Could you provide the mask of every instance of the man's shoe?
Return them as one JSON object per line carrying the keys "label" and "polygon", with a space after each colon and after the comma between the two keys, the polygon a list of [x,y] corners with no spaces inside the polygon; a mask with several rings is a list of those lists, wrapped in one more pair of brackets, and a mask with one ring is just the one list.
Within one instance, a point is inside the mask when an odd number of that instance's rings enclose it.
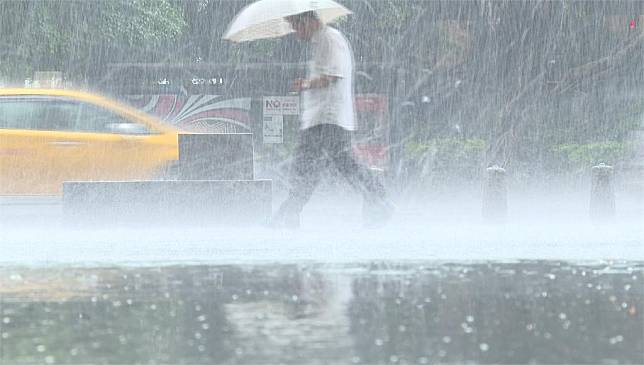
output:
{"label": "man's shoe", "polygon": [[295,213],[278,212],[278,213],[274,215],[269,224],[269,228],[282,229],[298,229],[300,226],[300,215]]}
{"label": "man's shoe", "polygon": [[363,207],[363,224],[365,228],[373,229],[374,228],[380,228],[386,225],[393,215],[395,211],[395,207],[394,204],[386,200],[370,201],[365,200]]}

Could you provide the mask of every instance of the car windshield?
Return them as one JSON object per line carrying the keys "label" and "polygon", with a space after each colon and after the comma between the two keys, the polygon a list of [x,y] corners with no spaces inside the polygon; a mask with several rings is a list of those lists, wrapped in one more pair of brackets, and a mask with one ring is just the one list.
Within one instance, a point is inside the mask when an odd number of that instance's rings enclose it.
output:
{"label": "car windshield", "polygon": [[636,0],[154,0],[41,1],[0,0],[0,364],[644,364],[644,2]]}
{"label": "car windshield", "polygon": [[[105,108],[101,108],[82,101],[75,101],[68,98],[47,96],[23,96],[19,97],[13,96],[0,96],[0,128],[64,132],[120,133],[127,134],[149,134],[153,132],[144,124],[128,120]],[[112,129],[114,125],[123,127],[121,131]]]}

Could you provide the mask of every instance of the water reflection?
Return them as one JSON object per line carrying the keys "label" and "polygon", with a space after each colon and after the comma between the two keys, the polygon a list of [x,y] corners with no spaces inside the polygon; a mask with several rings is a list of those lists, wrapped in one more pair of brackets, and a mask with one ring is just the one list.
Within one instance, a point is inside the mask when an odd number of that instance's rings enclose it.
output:
{"label": "water reflection", "polygon": [[208,364],[289,363],[298,364],[347,363],[418,364],[442,362],[519,363],[644,363],[643,279],[644,263],[614,262],[595,263],[527,262],[448,264],[429,263],[340,265],[192,266],[84,268],[0,268],[0,359],[7,364],[58,363],[173,363]]}

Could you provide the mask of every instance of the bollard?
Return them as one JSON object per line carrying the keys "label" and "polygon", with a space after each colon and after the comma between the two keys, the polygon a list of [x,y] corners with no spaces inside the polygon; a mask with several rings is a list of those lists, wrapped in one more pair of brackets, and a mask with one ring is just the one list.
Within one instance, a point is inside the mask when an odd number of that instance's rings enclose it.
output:
{"label": "bollard", "polygon": [[596,223],[600,223],[614,218],[616,213],[615,194],[612,180],[613,172],[613,167],[600,162],[600,164],[592,167],[591,187],[590,206],[590,216],[592,221]]}
{"label": "bollard", "polygon": [[482,214],[484,220],[493,223],[503,223],[507,218],[507,210],[508,212],[507,201],[506,170],[496,165],[486,168],[486,180],[483,193]]}

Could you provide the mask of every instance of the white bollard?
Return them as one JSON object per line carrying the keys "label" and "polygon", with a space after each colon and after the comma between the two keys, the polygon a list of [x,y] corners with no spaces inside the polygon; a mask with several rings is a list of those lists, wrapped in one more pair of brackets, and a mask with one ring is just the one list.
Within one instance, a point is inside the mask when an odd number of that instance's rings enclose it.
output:
{"label": "white bollard", "polygon": [[506,170],[496,165],[486,168],[486,180],[483,193],[482,214],[484,220],[493,223],[504,223],[507,218],[508,207],[507,198]]}
{"label": "white bollard", "polygon": [[612,178],[613,176],[613,167],[602,163],[592,167],[591,189],[590,202],[590,215],[592,222],[599,223],[606,221],[611,220],[615,217],[616,211],[615,195]]}

